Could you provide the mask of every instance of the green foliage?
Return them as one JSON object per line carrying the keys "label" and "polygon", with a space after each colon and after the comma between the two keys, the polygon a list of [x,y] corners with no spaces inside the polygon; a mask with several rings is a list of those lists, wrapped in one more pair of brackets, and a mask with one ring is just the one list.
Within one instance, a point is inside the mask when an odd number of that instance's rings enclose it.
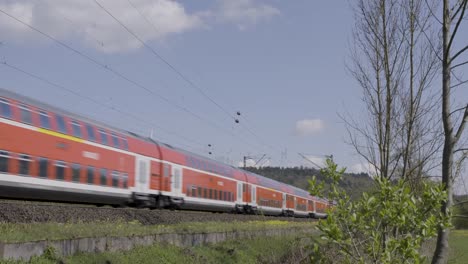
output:
{"label": "green foliage", "polygon": [[[364,193],[361,198],[355,201],[350,201],[348,196],[344,190],[338,186],[344,172],[331,160],[327,160],[327,167],[320,172],[331,181],[330,191],[328,197],[336,202],[336,206],[328,212],[329,216],[326,220],[320,222],[318,228],[322,233],[324,244],[315,248],[314,262],[333,263],[423,263],[424,257],[419,253],[422,243],[435,236],[439,226],[448,227],[450,222],[449,217],[443,216],[440,212],[441,203],[446,200],[447,195],[442,185],[430,182],[422,182],[422,192],[415,193],[403,180],[392,182],[387,179],[379,177],[375,177],[376,190],[371,193]],[[321,191],[312,186],[311,191]]]}

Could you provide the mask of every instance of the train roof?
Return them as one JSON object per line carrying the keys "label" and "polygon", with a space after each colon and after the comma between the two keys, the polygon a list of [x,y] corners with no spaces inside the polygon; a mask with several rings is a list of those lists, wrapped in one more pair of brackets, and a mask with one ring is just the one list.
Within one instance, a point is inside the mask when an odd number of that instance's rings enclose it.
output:
{"label": "train roof", "polygon": [[82,121],[86,123],[107,129],[117,133],[137,137],[141,139],[148,140],[134,133],[118,128],[109,125],[95,120],[91,118],[73,113],[69,111],[50,105],[29,97],[7,90],[3,88],[0,88],[0,96],[15,100],[25,104],[29,105],[48,111]]}

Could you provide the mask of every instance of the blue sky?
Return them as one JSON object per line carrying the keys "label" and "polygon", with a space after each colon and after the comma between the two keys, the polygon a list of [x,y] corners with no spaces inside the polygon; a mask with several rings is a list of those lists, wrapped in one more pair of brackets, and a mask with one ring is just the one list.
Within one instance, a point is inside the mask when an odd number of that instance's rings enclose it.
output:
{"label": "blue sky", "polygon": [[[266,153],[265,165],[311,165],[296,153],[303,153],[318,163],[328,154],[333,154],[336,161],[356,172],[363,163],[346,142],[345,127],[337,114],[347,112],[355,116],[362,116],[361,90],[345,68],[353,21],[348,1],[213,0],[209,1],[131,0],[99,0],[98,2],[129,28],[195,86],[188,84],[172,69],[135,39],[92,0],[68,0],[16,1],[0,0],[0,9],[48,34],[116,71],[143,87],[139,87],[94,64],[0,13],[0,58],[8,63],[100,102],[100,106],[60,89],[27,76],[0,64],[0,86],[54,105],[112,125],[158,139],[203,155],[214,152],[210,157],[236,165],[247,155],[259,158]],[[139,121],[115,111],[111,107],[138,117]],[[199,92],[197,87],[223,108],[219,108]],[[241,111],[240,124],[236,124],[231,117]]]}

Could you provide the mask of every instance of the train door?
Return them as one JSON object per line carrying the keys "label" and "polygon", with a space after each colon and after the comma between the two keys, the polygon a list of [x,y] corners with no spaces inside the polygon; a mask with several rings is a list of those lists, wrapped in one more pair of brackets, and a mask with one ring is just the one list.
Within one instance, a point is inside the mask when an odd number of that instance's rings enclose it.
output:
{"label": "train door", "polygon": [[150,176],[150,188],[153,190],[162,190],[161,177],[161,163],[155,161],[151,161]]}
{"label": "train door", "polygon": [[237,182],[237,203],[242,203],[242,182]]}
{"label": "train door", "polygon": [[252,186],[251,189],[251,199],[252,199],[251,203],[254,205],[256,205],[256,200],[257,202],[256,195],[256,186]]}
{"label": "train door", "polygon": [[171,178],[171,165],[167,164],[168,163],[163,163],[162,166],[163,172],[162,170],[161,185],[161,190],[166,192],[170,192],[171,190],[171,182],[170,184]]}
{"label": "train door", "polygon": [[182,183],[183,177],[182,172],[182,168],[179,166],[173,165],[175,166],[172,166],[171,185],[171,189],[175,196],[181,196],[182,194]]}
{"label": "train door", "polygon": [[246,183],[243,183],[243,201],[247,203],[250,203],[251,201],[251,185]]}
{"label": "train door", "polygon": [[294,197],[294,209],[297,210],[297,197]]}
{"label": "train door", "polygon": [[136,166],[137,176],[136,174],[135,192],[142,193],[147,193],[148,191],[149,185],[149,160],[142,157],[136,159],[137,163]]}

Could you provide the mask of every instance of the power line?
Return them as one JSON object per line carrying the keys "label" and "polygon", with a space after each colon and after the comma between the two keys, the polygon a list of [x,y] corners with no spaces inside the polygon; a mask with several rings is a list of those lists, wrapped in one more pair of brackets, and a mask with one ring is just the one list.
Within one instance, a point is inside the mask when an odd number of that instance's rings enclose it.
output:
{"label": "power line", "polygon": [[[109,66],[72,47],[35,27],[13,16],[1,9],[0,12],[29,28],[34,31],[55,42],[61,46],[84,58],[88,61],[112,73],[122,79],[142,89],[164,101],[170,105],[172,105],[180,110],[188,113],[198,119],[209,124],[214,127],[228,132],[230,135],[230,132],[219,126],[217,124],[205,119],[191,111],[185,107],[172,102],[168,99],[160,94],[154,92],[143,85],[127,77],[123,74],[115,70]],[[131,34],[147,48],[152,51],[152,53],[160,59],[192,87],[199,91],[203,95],[214,104],[219,107],[222,111],[230,117],[236,119],[227,110],[215,101],[199,87],[178,70],[158,53],[141,39],[107,10],[95,0],[94,0],[98,6],[99,6]],[[260,141],[262,141],[259,136],[247,127],[243,126],[248,132],[256,137]],[[240,138],[242,142],[250,146],[251,145],[242,138]],[[259,146],[267,144],[260,142]],[[267,145],[269,148],[275,148],[271,146]]]}
{"label": "power line", "polygon": [[5,61],[2,61],[1,64],[9,68],[17,71],[48,84],[49,85],[68,92],[74,94],[74,95],[89,101],[95,104],[100,106],[130,117],[133,119],[138,121],[144,124],[149,124],[169,134],[174,135],[184,140],[193,144],[204,145],[201,143],[187,138],[173,131],[167,129],[154,123],[146,121],[135,115],[121,110],[112,106],[109,106],[100,102],[91,97],[83,95],[71,89],[51,81],[45,78],[29,72]]}
{"label": "power line", "polygon": [[[189,79],[176,68],[167,60],[158,53],[154,48],[149,45],[144,41],[136,34],[115,16],[96,0],[93,1],[105,12],[110,16],[121,26],[130,34],[136,39],[155,56],[162,61],[191,86],[200,92],[205,97],[219,108],[230,117],[235,120],[237,120],[235,116],[234,116],[202,90],[202,89]],[[126,0],[130,5],[156,32],[160,32],[159,31],[156,26],[135,6],[131,0]],[[256,138],[260,143],[260,145],[264,145],[272,149],[276,148],[264,142],[262,138],[251,129],[247,126],[242,123],[240,124],[245,130]]]}
{"label": "power line", "polygon": [[105,12],[110,16],[119,24],[130,34],[142,44],[146,48],[154,55],[170,68],[173,71],[183,80],[203,95],[207,99],[215,105],[227,115],[234,120],[236,119],[232,114],[219,104],[197,85],[174,66],[154,49],[150,46],[122,22],[118,19],[102,5],[96,0],[93,1]]}
{"label": "power line", "polygon": [[[213,127],[224,131],[231,134],[231,132],[213,122],[202,117],[196,114],[185,107],[181,106],[178,104],[174,103],[167,98],[158,93],[156,93],[150,89],[139,83],[127,77],[123,74],[115,70],[109,66],[72,47],[48,34],[33,26],[13,16],[1,9],[0,8],[0,12],[29,28],[34,31],[51,40],[55,42],[61,46],[84,58],[88,61],[112,73],[118,77],[140,88],[145,90],[149,93],[160,98],[160,99],[184,112],[188,113],[199,120],[208,124]],[[250,143],[246,142],[245,140],[241,139],[243,143],[250,146]]]}

